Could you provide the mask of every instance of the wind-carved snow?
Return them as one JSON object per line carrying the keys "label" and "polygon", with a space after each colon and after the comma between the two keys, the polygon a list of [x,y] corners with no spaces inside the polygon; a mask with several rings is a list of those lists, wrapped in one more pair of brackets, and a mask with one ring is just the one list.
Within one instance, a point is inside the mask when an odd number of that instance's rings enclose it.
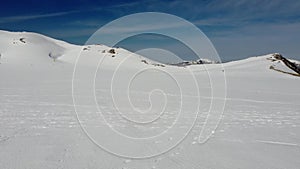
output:
{"label": "wind-carved snow", "polygon": [[[221,96],[212,98],[212,91],[207,72],[222,75],[215,64],[203,65],[192,65],[186,68],[167,65],[158,66],[152,61],[119,48],[114,48],[114,53],[109,51],[113,48],[101,45],[77,46],[36,34],[30,33],[15,33],[0,31],[0,78],[0,168],[16,169],[63,168],[161,168],[165,169],[186,168],[297,168],[300,164],[299,160],[300,152],[299,146],[300,138],[300,98],[299,77],[274,71],[269,68],[272,64],[281,69],[287,70],[282,63],[268,60],[272,55],[261,56],[223,64],[226,73],[227,91],[227,98]],[[139,153],[149,154],[163,152],[164,148],[174,144],[178,141],[178,133],[185,133],[191,128],[185,139],[169,151],[154,157],[140,160],[119,157],[105,151],[96,145],[80,127],[90,127],[101,137],[105,139],[107,146],[116,147],[132,155]],[[95,85],[95,96],[81,90],[74,94],[81,102],[75,107],[80,114],[76,115],[74,108],[72,94],[72,81],[74,66],[79,53],[84,56],[82,64],[83,75],[95,77],[95,81],[90,82],[74,78],[73,82],[79,81],[78,85],[86,86],[87,90]],[[130,137],[149,138],[168,129],[169,134],[142,146],[139,152],[133,147],[122,147],[122,140],[113,140],[109,132],[103,129],[109,124],[118,132]],[[226,100],[226,106],[220,122],[216,129],[214,120],[205,121],[209,111],[211,99],[219,102]],[[95,66],[92,57],[105,57],[97,73],[88,74],[91,67]],[[178,115],[182,99],[185,103],[182,118],[173,130],[169,130]],[[206,121],[208,129],[203,131],[204,136],[209,136],[209,140],[199,145],[199,135]],[[193,72],[199,85],[200,98],[195,91],[189,71]],[[129,93],[126,93],[128,86],[119,83],[127,81],[128,77],[133,74],[135,78],[131,82]],[[178,86],[172,81],[172,77],[176,78],[184,91],[182,96],[178,90]],[[95,113],[95,101],[103,114]],[[137,70],[142,70],[148,68],[143,74],[134,74]],[[195,125],[191,127],[197,112],[199,113]],[[114,68],[123,63],[118,71],[114,73]],[[213,89],[218,94],[218,82]],[[199,111],[195,106],[200,99]],[[213,111],[210,118],[218,117]],[[131,99],[131,103],[127,102],[127,96]],[[133,122],[143,122],[145,126]],[[125,114],[120,115],[118,110]],[[165,90],[152,90],[157,88]],[[148,122],[153,122],[148,127]],[[132,107],[127,106],[132,103]]]}

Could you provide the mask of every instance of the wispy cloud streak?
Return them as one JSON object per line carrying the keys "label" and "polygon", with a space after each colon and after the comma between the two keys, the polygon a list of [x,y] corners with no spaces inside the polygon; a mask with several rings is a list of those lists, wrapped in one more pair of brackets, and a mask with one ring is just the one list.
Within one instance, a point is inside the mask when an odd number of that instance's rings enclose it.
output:
{"label": "wispy cloud streak", "polygon": [[78,10],[75,10],[71,11],[61,12],[51,13],[41,14],[25,15],[14,16],[4,17],[0,18],[0,23],[3,23],[16,22],[29,20],[36,19],[46,18],[55,17],[67,15],[74,13],[77,13],[81,11]]}

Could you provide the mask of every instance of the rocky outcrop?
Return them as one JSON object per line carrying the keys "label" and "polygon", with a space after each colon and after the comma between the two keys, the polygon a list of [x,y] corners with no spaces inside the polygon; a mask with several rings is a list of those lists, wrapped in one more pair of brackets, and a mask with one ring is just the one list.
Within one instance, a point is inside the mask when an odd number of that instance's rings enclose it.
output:
{"label": "rocky outcrop", "polygon": [[281,55],[282,54],[277,53],[275,54],[273,54],[273,56],[276,60],[280,60],[281,61],[288,67],[300,75],[300,65],[297,64],[290,61]]}

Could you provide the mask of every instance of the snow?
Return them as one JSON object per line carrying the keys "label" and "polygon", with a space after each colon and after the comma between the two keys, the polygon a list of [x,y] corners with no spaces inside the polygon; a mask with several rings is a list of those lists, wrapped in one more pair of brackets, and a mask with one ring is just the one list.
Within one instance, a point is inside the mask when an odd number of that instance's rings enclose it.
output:
{"label": "snow", "polygon": [[[229,168],[233,169],[242,168],[248,169],[259,168],[283,168],[292,169],[300,167],[300,98],[299,77],[271,70],[270,65],[285,71],[291,71],[281,63],[269,60],[272,54],[221,64],[207,64],[182,67],[167,65],[162,66],[155,62],[121,48],[114,48],[116,53],[108,52],[113,48],[103,45],[94,45],[78,46],[33,33],[0,31],[0,139],[0,169],[11,169],[96,168],[121,168],[125,169],[158,168],[166,169],[187,168]],[[145,140],[133,140],[129,137],[149,138]],[[167,130],[167,132],[156,138],[151,137]],[[223,113],[222,104],[227,101]],[[128,136],[128,138],[121,137],[117,133]],[[150,158],[134,159],[141,156]],[[116,132],[112,132],[109,127],[113,127]],[[95,101],[99,107],[95,109]],[[147,124],[141,126],[138,122]],[[98,114],[101,109],[102,117]],[[224,93],[224,84],[227,85]],[[117,112],[122,112],[123,117]]]}

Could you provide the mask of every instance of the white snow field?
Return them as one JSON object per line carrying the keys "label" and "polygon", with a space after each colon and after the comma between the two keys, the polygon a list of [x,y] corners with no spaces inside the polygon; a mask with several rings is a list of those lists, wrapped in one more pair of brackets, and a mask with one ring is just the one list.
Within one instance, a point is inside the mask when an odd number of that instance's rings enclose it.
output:
{"label": "white snow field", "polygon": [[269,61],[272,55],[260,56],[222,64],[194,65],[187,67],[179,67],[168,65],[162,65],[120,48],[112,48],[102,45],[76,46],[33,33],[0,31],[0,169],[155,169],[296,169],[300,167],[300,78],[269,69],[270,65],[284,71],[291,71],[281,63]]}

